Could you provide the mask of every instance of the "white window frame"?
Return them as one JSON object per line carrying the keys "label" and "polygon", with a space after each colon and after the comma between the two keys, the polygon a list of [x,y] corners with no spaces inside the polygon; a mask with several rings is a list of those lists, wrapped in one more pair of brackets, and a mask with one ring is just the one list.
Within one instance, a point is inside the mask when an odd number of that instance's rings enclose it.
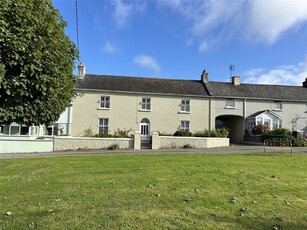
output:
{"label": "white window frame", "polygon": [[190,100],[188,99],[182,99],[181,102],[181,112],[188,113],[190,112]]}
{"label": "white window frame", "polygon": [[145,98],[145,97],[141,99],[141,110],[144,111],[151,111],[151,98]]}
{"label": "white window frame", "polygon": [[231,98],[227,98],[226,100],[226,104],[225,108],[235,108],[235,99]]}
{"label": "white window frame", "polygon": [[189,131],[190,129],[190,121],[186,120],[182,120],[180,126],[180,130],[183,131]]}
{"label": "white window frame", "polygon": [[110,109],[110,96],[101,96],[100,98],[99,105],[99,109]]}
{"label": "white window frame", "polygon": [[[108,134],[109,132],[109,118],[99,118],[98,121],[98,134]],[[101,131],[102,129],[102,133]]]}
{"label": "white window frame", "polygon": [[283,106],[282,107],[282,102],[280,101],[274,101],[273,106],[273,110],[276,111],[281,111]]}

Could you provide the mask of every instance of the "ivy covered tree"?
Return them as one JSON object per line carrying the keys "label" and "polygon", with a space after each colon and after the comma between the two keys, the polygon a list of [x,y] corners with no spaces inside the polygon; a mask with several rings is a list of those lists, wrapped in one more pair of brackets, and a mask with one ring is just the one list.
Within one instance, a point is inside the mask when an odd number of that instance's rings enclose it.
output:
{"label": "ivy covered tree", "polygon": [[66,24],[59,12],[53,6],[50,0],[0,0],[0,112],[0,125],[9,124],[13,122],[29,125],[47,124],[56,121],[71,101],[74,95],[73,87],[75,78],[73,72],[75,62],[78,57],[78,52],[75,46],[64,32]]}

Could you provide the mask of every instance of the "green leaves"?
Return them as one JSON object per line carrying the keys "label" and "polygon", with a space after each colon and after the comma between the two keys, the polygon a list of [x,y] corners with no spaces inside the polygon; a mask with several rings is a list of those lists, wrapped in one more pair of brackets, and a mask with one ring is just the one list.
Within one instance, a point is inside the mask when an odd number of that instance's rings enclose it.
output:
{"label": "green leaves", "polygon": [[[0,0],[1,5],[0,12],[0,103],[1,107],[0,120],[0,124],[8,124],[12,122],[16,122],[22,124],[39,124],[50,123],[56,121],[61,113],[71,101],[74,94],[73,88],[75,80],[72,73],[74,68],[74,63],[78,56],[78,52],[75,46],[65,34],[64,29],[66,23],[63,19],[58,10],[54,9],[50,0]],[[18,108],[23,106],[23,113]]]}

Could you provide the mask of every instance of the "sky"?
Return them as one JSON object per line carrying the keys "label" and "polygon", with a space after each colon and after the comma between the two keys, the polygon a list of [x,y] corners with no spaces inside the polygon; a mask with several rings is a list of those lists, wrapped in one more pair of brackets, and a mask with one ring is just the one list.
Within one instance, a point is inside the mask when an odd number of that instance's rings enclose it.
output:
{"label": "sky", "polygon": [[[240,76],[241,82],[263,84],[301,85],[307,76],[307,0],[237,0],[233,1],[225,0],[78,0],[78,22],[80,59],[87,68],[87,73],[93,74],[148,77],[193,80],[200,80],[201,73],[205,68],[208,73],[209,81],[218,81],[229,82],[232,75]],[[51,0],[55,8],[59,10],[67,25],[65,32],[73,42],[77,44],[76,13],[76,0]],[[233,72],[228,69],[230,65],[234,66]]]}

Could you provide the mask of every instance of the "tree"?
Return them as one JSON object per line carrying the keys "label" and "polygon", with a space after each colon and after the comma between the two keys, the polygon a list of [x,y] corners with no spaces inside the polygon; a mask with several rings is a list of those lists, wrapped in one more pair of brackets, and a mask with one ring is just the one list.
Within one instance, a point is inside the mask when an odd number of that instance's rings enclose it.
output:
{"label": "tree", "polygon": [[0,124],[9,124],[13,122],[29,125],[47,124],[56,121],[71,101],[74,95],[73,87],[75,82],[73,72],[75,62],[78,57],[78,52],[75,46],[64,32],[66,24],[59,12],[53,6],[50,0],[0,0],[0,107]]}

